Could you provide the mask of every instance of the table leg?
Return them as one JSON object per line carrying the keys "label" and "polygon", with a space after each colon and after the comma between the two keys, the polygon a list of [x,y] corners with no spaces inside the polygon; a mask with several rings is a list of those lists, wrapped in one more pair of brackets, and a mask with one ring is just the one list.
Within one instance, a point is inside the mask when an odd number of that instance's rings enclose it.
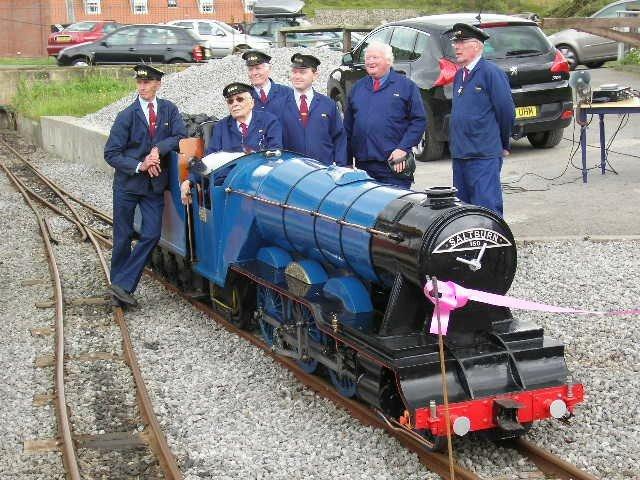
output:
{"label": "table leg", "polygon": [[606,156],[605,128],[604,123],[604,114],[600,113],[599,116],[600,140],[601,165],[601,172],[603,175],[605,174]]}
{"label": "table leg", "polygon": [[582,162],[582,175],[583,183],[587,184],[587,178],[586,155],[586,134],[587,130],[586,115],[584,111],[580,108],[578,108],[579,115],[580,133],[580,139]]}

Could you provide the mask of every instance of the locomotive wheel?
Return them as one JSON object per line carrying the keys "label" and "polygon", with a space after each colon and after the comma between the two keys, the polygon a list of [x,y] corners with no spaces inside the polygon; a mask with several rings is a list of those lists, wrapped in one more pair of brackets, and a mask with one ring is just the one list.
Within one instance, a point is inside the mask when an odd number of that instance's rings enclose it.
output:
{"label": "locomotive wheel", "polygon": [[429,445],[425,445],[426,449],[433,452],[443,452],[447,450],[447,436],[435,436],[428,431],[425,432],[422,432],[422,435]]}
{"label": "locomotive wheel", "polygon": [[150,260],[151,265],[154,271],[159,274],[163,276],[165,275],[163,264],[163,258],[162,251],[160,247],[156,247],[152,252]]}
{"label": "locomotive wheel", "polygon": [[[320,342],[323,336],[321,332],[318,329],[312,313],[310,309],[304,305],[299,303],[294,303],[291,308],[292,312],[291,316],[294,323],[302,322],[307,324],[305,331],[309,338],[317,342]],[[297,360],[297,364],[307,373],[312,373],[316,371],[318,367],[318,361],[310,357],[308,360]]]}
{"label": "locomotive wheel", "polygon": [[332,383],[338,392],[343,396],[349,398],[355,396],[356,392],[356,383],[351,379],[339,376],[335,371],[329,369],[329,372]]}
{"label": "locomotive wheel", "polygon": [[[287,320],[287,301],[282,295],[270,288],[262,286],[257,286],[257,305],[263,308],[265,313],[283,323]],[[269,346],[273,346],[273,337],[274,327],[262,319],[260,319],[259,324],[261,332],[265,341]]]}
{"label": "locomotive wheel", "polygon": [[229,305],[231,307],[230,318],[231,323],[242,329],[247,329],[251,322],[253,312],[255,309],[255,295],[252,284],[245,280],[238,277],[238,278],[231,282],[230,288],[231,290],[231,301]]}

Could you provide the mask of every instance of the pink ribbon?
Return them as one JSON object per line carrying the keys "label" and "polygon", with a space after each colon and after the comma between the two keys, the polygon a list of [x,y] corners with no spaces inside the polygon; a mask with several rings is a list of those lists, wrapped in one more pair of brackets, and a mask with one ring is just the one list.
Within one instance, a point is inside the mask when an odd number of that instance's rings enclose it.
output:
{"label": "pink ribbon", "polygon": [[437,304],[433,292],[433,282],[428,281],[424,288],[425,295],[435,306],[429,333],[438,334],[438,326],[437,315],[439,309],[440,317],[441,334],[446,335],[448,327],[450,314],[454,310],[465,306],[471,300],[496,306],[500,306],[517,309],[559,313],[589,314],[598,315],[635,315],[640,314],[640,309],[611,311],[594,311],[562,307],[520,299],[513,297],[465,288],[451,281],[445,282],[437,281],[437,287],[440,298]]}

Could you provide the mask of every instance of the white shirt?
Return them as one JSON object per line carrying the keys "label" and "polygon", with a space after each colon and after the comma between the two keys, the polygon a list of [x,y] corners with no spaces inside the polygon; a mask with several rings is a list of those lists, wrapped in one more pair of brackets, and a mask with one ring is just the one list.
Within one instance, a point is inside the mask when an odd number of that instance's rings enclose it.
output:
{"label": "white shirt", "polygon": [[157,97],[154,97],[152,101],[150,102],[145,100],[140,97],[138,97],[140,105],[147,121],[148,126],[149,124],[149,110],[148,106],[151,102],[153,105],[154,109],[157,117],[158,114]]}
{"label": "white shirt", "polygon": [[[143,99],[142,97],[138,96],[139,103],[145,116],[148,125],[150,124],[149,119],[149,110],[148,105],[152,102],[156,116],[158,115],[157,102],[157,97],[154,96],[153,100],[150,102]],[[143,162],[139,162],[136,168],[136,173],[140,173],[140,167]]]}
{"label": "white shirt", "polygon": [[248,130],[250,123],[252,119],[252,113],[249,113],[249,115],[245,121],[243,122],[236,121],[236,123],[237,127],[241,134],[242,134],[242,132],[241,123],[245,123],[247,126],[247,130]]}
{"label": "white shirt", "polygon": [[314,94],[313,88],[309,88],[309,89],[303,92],[297,91],[299,90],[294,89],[294,94],[296,103],[298,107],[298,111],[300,108],[301,98],[300,98],[302,94],[306,95],[306,100],[308,108],[310,108],[311,102],[313,98]]}
{"label": "white shirt", "polygon": [[271,85],[271,81],[269,78],[262,87],[254,86],[254,89],[258,96],[259,98],[260,96],[260,89],[262,89],[267,97],[268,97],[270,91]]}
{"label": "white shirt", "polygon": [[479,55],[465,67],[469,73],[473,70],[478,63],[479,61],[482,57],[482,55]]}

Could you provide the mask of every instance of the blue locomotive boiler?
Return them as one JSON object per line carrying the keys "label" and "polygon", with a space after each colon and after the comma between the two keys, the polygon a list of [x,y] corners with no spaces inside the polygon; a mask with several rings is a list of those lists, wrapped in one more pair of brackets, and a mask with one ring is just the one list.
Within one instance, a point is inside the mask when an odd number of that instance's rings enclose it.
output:
{"label": "blue locomotive boiler", "polygon": [[[424,297],[423,286],[432,277],[499,294],[507,293],[516,271],[517,255],[514,237],[504,220],[487,209],[461,203],[449,187],[417,192],[377,183],[361,170],[325,165],[292,152],[259,152],[235,158],[222,157],[192,175],[192,204],[186,209],[180,202],[178,156],[172,160],[162,239],[152,264],[187,290],[205,292],[219,311],[241,328],[256,328],[276,353],[293,358],[308,372],[326,373],[341,395],[357,398],[417,432],[439,449],[446,431],[437,336],[428,333],[434,305]],[[571,382],[564,358],[564,345],[545,336],[541,328],[513,317],[508,309],[472,302],[453,312],[445,342],[445,363],[452,429],[458,436],[477,431],[498,439],[519,436],[537,419],[568,417],[583,397],[582,385]]]}

